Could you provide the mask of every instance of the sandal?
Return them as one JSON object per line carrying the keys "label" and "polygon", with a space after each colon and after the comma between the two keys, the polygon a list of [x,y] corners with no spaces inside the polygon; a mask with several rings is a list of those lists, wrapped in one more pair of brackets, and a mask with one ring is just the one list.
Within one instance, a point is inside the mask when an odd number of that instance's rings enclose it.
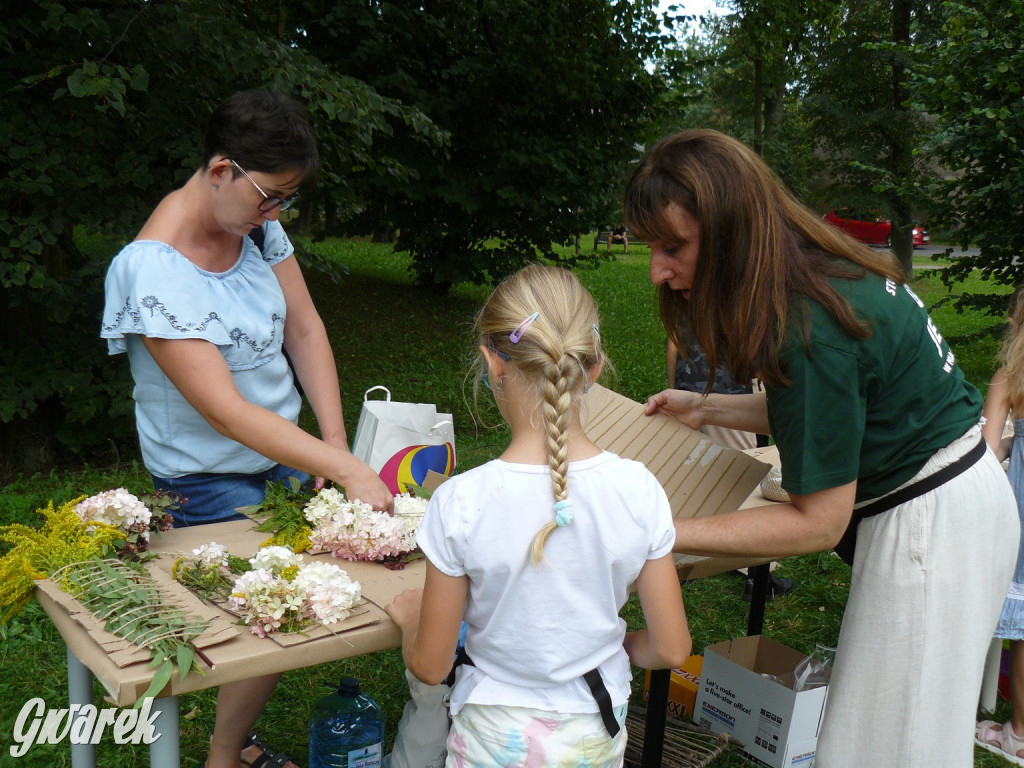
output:
{"label": "sandal", "polygon": [[251,746],[254,746],[260,749],[262,753],[254,760],[250,762],[243,757],[240,764],[246,768],[284,768],[291,762],[291,758],[286,754],[279,752],[274,752],[265,745],[259,738],[253,730],[248,735],[243,745],[243,750]]}
{"label": "sandal", "polygon": [[[985,720],[976,723],[975,738],[976,744],[996,753],[1002,752],[1002,740],[1003,738],[1002,725],[992,720]],[[993,726],[1000,726],[998,729]]]}
{"label": "sandal", "polygon": [[1021,755],[1024,751],[1024,738],[1018,738],[1014,732],[1012,727],[1008,721],[1003,727],[1003,740],[1001,757],[1019,766],[1024,766],[1024,759]]}

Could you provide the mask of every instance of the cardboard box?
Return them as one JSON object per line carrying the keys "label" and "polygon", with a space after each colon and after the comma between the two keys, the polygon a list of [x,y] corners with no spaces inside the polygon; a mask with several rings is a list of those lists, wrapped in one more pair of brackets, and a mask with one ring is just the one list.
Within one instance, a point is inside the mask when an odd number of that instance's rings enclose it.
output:
{"label": "cardboard box", "polygon": [[759,636],[749,636],[705,647],[701,682],[696,700],[694,722],[717,733],[726,733],[743,744],[738,750],[753,763],[772,768],[807,768],[814,765],[816,743],[828,695],[827,685],[797,693],[763,677],[762,673],[780,675],[792,670],[806,656],[772,640]]}
{"label": "cardboard box", "polygon": [[[692,655],[682,666],[671,671],[667,709],[668,714],[679,718],[692,719],[700,680],[703,660],[702,655]],[[651,674],[647,669],[645,677],[644,700],[648,700]]]}

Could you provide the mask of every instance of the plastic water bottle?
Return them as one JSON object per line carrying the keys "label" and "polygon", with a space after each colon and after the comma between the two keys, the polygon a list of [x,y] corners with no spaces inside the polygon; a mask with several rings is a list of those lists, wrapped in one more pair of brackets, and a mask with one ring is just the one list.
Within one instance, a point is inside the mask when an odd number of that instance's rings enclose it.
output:
{"label": "plastic water bottle", "polygon": [[309,768],[380,768],[383,754],[383,745],[385,734],[385,721],[383,710],[375,700],[360,692],[359,683],[354,677],[342,678],[335,692],[321,699],[314,707],[311,718],[310,731]]}

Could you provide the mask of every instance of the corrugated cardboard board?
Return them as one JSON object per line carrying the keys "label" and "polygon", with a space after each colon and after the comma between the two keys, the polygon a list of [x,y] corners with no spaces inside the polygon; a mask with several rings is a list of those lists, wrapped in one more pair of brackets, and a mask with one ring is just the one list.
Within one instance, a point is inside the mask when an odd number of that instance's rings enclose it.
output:
{"label": "corrugated cardboard board", "polygon": [[[716,444],[706,436],[663,414],[645,415],[645,406],[595,384],[585,396],[580,417],[587,435],[601,448],[644,463],[664,487],[675,517],[703,517],[737,510],[758,486],[770,466],[742,452]],[[681,579],[698,578],[771,560],[767,558],[754,562],[750,557],[699,557],[678,555],[676,560]]]}

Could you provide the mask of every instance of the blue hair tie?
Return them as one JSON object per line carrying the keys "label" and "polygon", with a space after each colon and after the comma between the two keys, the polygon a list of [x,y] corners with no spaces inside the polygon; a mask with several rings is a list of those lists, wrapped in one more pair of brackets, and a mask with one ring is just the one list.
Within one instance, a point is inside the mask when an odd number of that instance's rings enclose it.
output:
{"label": "blue hair tie", "polygon": [[556,516],[555,520],[558,527],[563,527],[571,523],[573,517],[571,501],[567,500],[557,501],[554,506]]}

